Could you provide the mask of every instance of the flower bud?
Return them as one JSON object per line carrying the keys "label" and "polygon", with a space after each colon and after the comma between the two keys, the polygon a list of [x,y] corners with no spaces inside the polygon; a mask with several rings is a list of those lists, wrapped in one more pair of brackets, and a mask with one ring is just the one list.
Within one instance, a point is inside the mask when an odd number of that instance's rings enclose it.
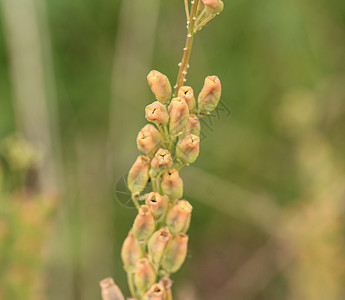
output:
{"label": "flower bud", "polygon": [[146,195],[146,203],[150,208],[151,211],[153,215],[156,220],[160,218],[162,215],[166,213],[168,206],[168,201],[167,196],[163,195],[163,196],[156,192],[151,192]]}
{"label": "flower bud", "polygon": [[178,93],[178,97],[183,98],[186,102],[188,106],[190,114],[191,113],[195,113],[196,111],[196,102],[193,89],[189,86],[183,86],[179,89]]}
{"label": "flower bud", "polygon": [[143,258],[139,260],[138,260],[136,264],[136,268],[134,276],[134,279],[135,285],[140,295],[144,294],[155,282],[156,278],[156,275],[153,268],[151,264],[147,258]]}
{"label": "flower bud", "polygon": [[205,79],[204,85],[198,97],[198,105],[199,113],[202,114],[206,114],[212,112],[216,107],[220,99],[221,93],[221,84],[219,78],[216,76],[207,76]]}
{"label": "flower bud", "polygon": [[125,299],[121,291],[114,281],[113,278],[109,277],[100,281],[100,285],[102,293],[102,299],[105,300],[125,300]]}
{"label": "flower bud", "polygon": [[171,238],[171,235],[168,229],[164,228],[161,228],[161,229],[155,232],[151,237],[148,243],[148,251],[150,259],[154,264],[159,264],[163,255],[165,249],[167,244]]}
{"label": "flower bud", "polygon": [[194,162],[197,158],[199,154],[199,150],[200,138],[197,136],[193,134],[189,134],[183,139],[178,141],[176,148],[176,157],[179,162],[187,165]]}
{"label": "flower bud", "polygon": [[130,231],[123,244],[121,251],[121,255],[124,266],[124,268],[127,272],[131,272],[134,271],[136,262],[138,260],[143,256],[143,254],[137,241],[134,237],[132,233],[132,231]]}
{"label": "flower bud", "polygon": [[183,193],[183,182],[180,176],[179,177],[179,172],[175,169],[170,169],[170,170],[164,173],[162,177],[162,181],[161,185],[163,194],[167,195],[171,200],[179,199],[182,197]]}
{"label": "flower bud", "polygon": [[139,133],[137,137],[137,144],[139,151],[140,151],[151,157],[153,156],[160,147],[162,143],[162,137],[158,130],[151,124],[147,124]]}
{"label": "flower bud", "polygon": [[224,7],[224,3],[220,0],[202,0],[202,1],[205,6],[205,7],[209,13],[213,15],[222,12]]}
{"label": "flower bud", "polygon": [[144,294],[143,300],[165,300],[166,298],[166,292],[164,288],[161,284],[157,283],[155,283],[149,290],[145,295]]}
{"label": "flower bud", "polygon": [[131,168],[129,172],[128,179],[128,187],[132,194],[139,194],[145,187],[149,179],[150,162],[151,162],[149,157],[142,155],[140,155],[135,162]]}
{"label": "flower bud", "polygon": [[198,117],[194,114],[190,114],[189,117],[188,122],[186,126],[185,135],[186,136],[189,134],[193,134],[197,136],[200,136],[200,123]]}
{"label": "flower bud", "polygon": [[152,213],[150,209],[147,205],[141,205],[141,206],[135,219],[134,222],[132,230],[133,236],[139,241],[145,241],[151,236],[154,231],[155,227],[155,221]]}
{"label": "flower bud", "polygon": [[155,178],[167,170],[171,168],[173,164],[173,160],[171,154],[168,150],[161,148],[157,151],[157,152],[152,160],[151,165],[150,176],[151,176]]}
{"label": "flower bud", "polygon": [[187,253],[188,239],[188,235],[187,235],[183,233],[178,233],[171,239],[167,246],[162,263],[162,266],[165,271],[169,273],[173,273],[177,271],[182,265],[186,257]]}
{"label": "flower bud", "polygon": [[152,91],[154,94],[157,100],[163,104],[168,104],[171,98],[172,89],[168,78],[164,75],[158,71],[154,70],[153,70],[148,74],[147,79]]}
{"label": "flower bud", "polygon": [[169,130],[171,135],[173,136],[177,136],[182,133],[183,133],[187,124],[189,116],[189,111],[188,106],[186,102],[183,98],[177,97],[172,99],[170,104],[169,107]]}
{"label": "flower bud", "polygon": [[175,234],[179,232],[186,232],[188,229],[190,220],[190,216],[193,208],[189,202],[185,200],[181,200],[174,205],[167,214],[166,223],[169,229],[172,234]]}
{"label": "flower bud", "polygon": [[169,116],[166,108],[164,105],[157,101],[156,101],[151,104],[145,107],[145,115],[146,119],[150,122],[152,122],[158,125],[167,125],[169,121]]}

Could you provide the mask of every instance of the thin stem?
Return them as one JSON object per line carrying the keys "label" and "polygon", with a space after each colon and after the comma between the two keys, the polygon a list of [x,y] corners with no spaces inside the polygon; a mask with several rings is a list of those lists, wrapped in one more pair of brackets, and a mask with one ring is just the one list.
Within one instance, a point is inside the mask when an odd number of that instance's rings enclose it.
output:
{"label": "thin stem", "polygon": [[197,26],[204,15],[206,11],[206,9],[205,7],[199,15],[196,21],[195,22],[195,23]]}
{"label": "thin stem", "polygon": [[165,125],[163,128],[161,125],[157,125],[158,129],[162,136],[164,141],[164,144],[165,148],[168,142],[168,139],[166,133],[164,129],[165,129]]}
{"label": "thin stem", "polygon": [[196,18],[197,7],[199,2],[199,0],[194,0],[190,3],[192,3],[189,21],[188,24],[188,28],[186,41],[183,57],[181,63],[178,65],[180,66],[176,84],[175,86],[175,90],[174,95],[177,95],[177,93],[179,89],[183,84],[184,83],[187,72],[188,64],[191,52],[193,42],[194,34],[195,33],[194,29]]}
{"label": "thin stem", "polygon": [[210,16],[198,25],[197,26],[194,31],[195,34],[198,30],[199,30],[210,21],[217,15],[213,15],[211,16]]}
{"label": "thin stem", "polygon": [[157,182],[156,184],[157,179],[152,177],[151,176],[151,180],[152,188],[153,192],[157,192]]}
{"label": "thin stem", "polygon": [[128,273],[128,284],[130,292],[133,297],[137,297],[136,296],[134,285],[133,278],[133,273]]}
{"label": "thin stem", "polygon": [[138,196],[137,196],[133,194],[132,195],[132,200],[138,210],[140,207],[140,205],[138,200]]}
{"label": "thin stem", "polygon": [[187,21],[191,20],[190,19],[189,10],[188,4],[188,0],[184,0],[185,9]]}

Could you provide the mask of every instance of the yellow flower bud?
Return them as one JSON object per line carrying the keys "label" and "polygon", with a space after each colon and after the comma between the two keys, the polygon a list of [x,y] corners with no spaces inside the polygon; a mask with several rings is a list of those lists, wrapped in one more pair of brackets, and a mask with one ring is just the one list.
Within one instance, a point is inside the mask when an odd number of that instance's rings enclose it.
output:
{"label": "yellow flower bud", "polygon": [[189,86],[183,86],[179,89],[178,93],[178,97],[183,98],[186,102],[188,106],[190,114],[191,113],[195,113],[196,111],[196,102],[193,89]]}
{"label": "yellow flower bud", "polygon": [[150,162],[151,162],[150,158],[146,156],[142,155],[140,155],[135,162],[131,168],[129,172],[128,179],[128,187],[132,194],[139,194],[145,187],[149,179]]}
{"label": "yellow flower bud", "polygon": [[162,215],[166,213],[168,206],[168,201],[167,196],[163,196],[156,192],[151,192],[146,195],[146,203],[150,208],[154,217],[156,220],[160,218]]}
{"label": "yellow flower bud", "polygon": [[205,80],[204,85],[198,97],[198,109],[200,114],[206,114],[212,112],[216,107],[220,99],[221,93],[221,83],[218,77],[216,76],[207,76]]}
{"label": "yellow flower bud", "polygon": [[188,235],[187,235],[183,233],[178,233],[171,239],[166,248],[163,259],[162,264],[163,269],[170,274],[176,272],[182,265],[185,259],[187,254],[188,240]]}
{"label": "yellow flower bud", "polygon": [[135,267],[136,261],[140,259],[143,255],[137,240],[133,237],[132,231],[130,231],[123,244],[121,251],[121,255],[124,266],[124,268],[127,272],[131,272],[134,271]]}
{"label": "yellow flower bud", "polygon": [[188,122],[186,126],[185,135],[192,134],[197,135],[195,136],[200,136],[200,123],[198,117],[194,114],[190,114],[189,117]]}
{"label": "yellow flower bud", "polygon": [[202,1],[205,6],[205,7],[209,13],[213,15],[222,12],[224,7],[224,3],[220,0],[202,0]]}
{"label": "yellow flower bud", "polygon": [[147,291],[151,288],[150,287],[154,284],[156,279],[156,275],[154,270],[151,264],[147,258],[143,258],[139,260],[138,260],[136,264],[136,268],[134,276],[134,279],[135,285],[140,295],[142,295]]}
{"label": "yellow flower bud", "polygon": [[164,75],[158,71],[154,70],[153,70],[148,74],[147,79],[152,91],[154,94],[157,100],[163,104],[168,104],[171,98],[172,89],[168,78]]}
{"label": "yellow flower bud", "polygon": [[161,148],[157,151],[157,152],[152,160],[151,165],[150,176],[155,177],[153,178],[157,177],[167,170],[171,168],[173,164],[173,160],[171,154],[168,150]]}
{"label": "yellow flower bud", "polygon": [[197,158],[199,154],[199,150],[200,138],[197,136],[193,134],[189,134],[183,139],[178,141],[176,148],[176,155],[177,161],[183,164],[187,165],[194,162]]}
{"label": "yellow flower bud", "polygon": [[139,133],[137,137],[137,144],[139,151],[140,151],[151,157],[153,156],[160,147],[162,143],[162,137],[158,130],[151,124],[147,124]]}
{"label": "yellow flower bud", "polygon": [[164,105],[157,101],[156,101],[151,104],[145,107],[145,115],[146,119],[150,122],[152,122],[158,125],[167,125],[169,121],[169,116],[166,108]]}
{"label": "yellow flower bud", "polygon": [[155,232],[151,237],[148,243],[148,251],[150,259],[154,264],[159,264],[163,255],[165,248],[171,237],[169,230],[165,228],[161,228],[161,229]]}
{"label": "yellow flower bud", "polygon": [[161,284],[157,283],[155,283],[144,296],[143,299],[144,300],[165,300],[166,298],[166,292],[164,288]]}
{"label": "yellow flower bud", "polygon": [[147,205],[142,205],[139,210],[134,222],[132,230],[133,236],[139,241],[145,241],[151,236],[154,231],[155,227],[155,221],[152,213],[150,209]]}
{"label": "yellow flower bud", "polygon": [[100,285],[102,293],[102,299],[105,300],[125,300],[125,299],[121,291],[114,281],[113,278],[109,277],[104,279],[100,282]]}
{"label": "yellow flower bud", "polygon": [[183,194],[183,182],[180,176],[179,177],[179,172],[175,169],[170,169],[170,170],[164,173],[162,177],[162,181],[161,185],[163,194],[167,195],[171,200],[175,200],[181,198]]}
{"label": "yellow flower bud", "polygon": [[169,107],[169,130],[171,135],[173,136],[177,136],[184,132],[188,121],[189,115],[189,111],[188,106],[186,102],[183,98],[179,97],[177,97],[172,99],[170,104]]}
{"label": "yellow flower bud", "polygon": [[190,216],[193,208],[189,202],[185,200],[181,200],[176,203],[170,210],[167,215],[166,222],[167,225],[169,229],[172,234],[175,234],[179,232],[186,232],[188,229],[190,220]]}

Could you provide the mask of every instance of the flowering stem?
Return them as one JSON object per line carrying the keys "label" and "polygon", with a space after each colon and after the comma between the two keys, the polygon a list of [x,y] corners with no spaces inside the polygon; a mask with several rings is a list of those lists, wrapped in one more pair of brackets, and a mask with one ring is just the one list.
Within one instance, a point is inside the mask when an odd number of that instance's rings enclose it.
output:
{"label": "flowering stem", "polygon": [[196,26],[195,31],[194,29],[194,33],[195,33],[199,30],[210,21],[217,15],[213,15],[211,16],[210,16],[202,22]]}
{"label": "flowering stem", "polygon": [[181,63],[178,65],[180,66],[176,84],[174,88],[175,88],[174,95],[176,96],[180,87],[183,85],[187,72],[188,64],[191,52],[193,41],[195,31],[194,30],[196,18],[197,8],[199,1],[200,0],[192,0],[192,4],[191,8],[190,17],[188,21],[187,22],[188,28],[186,42],[183,57]]}
{"label": "flowering stem", "polygon": [[133,277],[133,273],[128,273],[128,284],[130,292],[133,297],[136,297],[134,286]]}

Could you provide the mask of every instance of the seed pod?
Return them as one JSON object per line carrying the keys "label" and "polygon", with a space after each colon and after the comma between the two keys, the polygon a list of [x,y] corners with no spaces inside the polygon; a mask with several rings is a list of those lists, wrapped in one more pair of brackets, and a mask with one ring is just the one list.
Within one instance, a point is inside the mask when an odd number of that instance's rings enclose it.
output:
{"label": "seed pod", "polygon": [[216,76],[207,76],[204,81],[204,85],[198,97],[198,109],[200,114],[204,115],[209,113],[213,111],[216,107],[220,99],[221,93],[221,83],[218,77]]}
{"label": "seed pod", "polygon": [[161,284],[157,283],[155,283],[149,290],[145,295],[144,294],[143,300],[165,300],[166,298],[166,292],[164,288]]}
{"label": "seed pod", "polygon": [[162,263],[162,266],[165,271],[169,273],[173,273],[177,271],[182,265],[186,257],[187,252],[188,240],[188,235],[187,235],[183,233],[178,233],[171,239],[166,248],[166,249]]}
{"label": "seed pod", "polygon": [[183,193],[183,182],[179,175],[179,172],[175,169],[170,169],[170,170],[164,173],[162,177],[162,181],[161,185],[163,194],[167,195],[171,200],[179,199],[182,197]]}
{"label": "seed pod", "polygon": [[151,157],[152,157],[161,146],[162,142],[162,137],[158,130],[151,124],[148,124],[142,128],[137,137],[137,144],[139,151],[140,151]]}
{"label": "seed pod", "polygon": [[169,229],[172,234],[175,234],[179,232],[186,231],[186,226],[189,226],[188,221],[189,223],[189,217],[191,214],[193,208],[189,202],[185,200],[181,200],[176,203],[170,210],[167,215],[166,222],[167,225]]}
{"label": "seed pod", "polygon": [[138,260],[136,264],[136,268],[134,276],[134,279],[135,285],[140,295],[142,295],[154,284],[156,279],[156,275],[153,268],[151,264],[147,258],[143,258],[139,260]]}
{"label": "seed pod", "polygon": [[205,6],[205,7],[209,13],[213,15],[218,14],[223,11],[224,5],[224,3],[220,0],[202,0],[202,1]]}
{"label": "seed pod", "polygon": [[185,135],[186,136],[189,134],[193,134],[197,136],[200,136],[200,123],[198,117],[194,114],[190,114],[189,117],[188,122],[186,126]]}
{"label": "seed pod", "polygon": [[167,125],[169,121],[169,116],[166,108],[164,105],[157,101],[156,101],[151,104],[145,107],[145,115],[146,119],[150,122],[152,122],[158,125]]}
{"label": "seed pod", "polygon": [[178,97],[183,98],[186,102],[188,106],[190,114],[191,113],[195,113],[196,111],[196,102],[193,89],[189,86],[183,86],[179,89],[178,93]]}
{"label": "seed pod", "polygon": [[154,264],[159,264],[163,255],[165,249],[167,244],[171,238],[171,235],[168,229],[164,228],[161,228],[161,229],[155,232],[151,237],[148,243],[148,251],[150,259]]}
{"label": "seed pod", "polygon": [[140,155],[135,162],[131,168],[129,172],[128,179],[128,187],[131,192],[135,195],[140,194],[140,193],[145,187],[146,186],[149,179],[150,162],[151,162],[150,158],[146,156],[142,155]]}
{"label": "seed pod", "polygon": [[134,237],[132,233],[132,231],[130,231],[123,244],[121,251],[121,255],[124,266],[124,268],[127,272],[131,272],[134,271],[136,262],[138,260],[143,256],[143,254],[139,246],[137,241]]}
{"label": "seed pod", "polygon": [[171,135],[176,137],[177,136],[184,132],[186,126],[188,121],[189,115],[189,111],[188,106],[186,102],[183,98],[177,97],[172,99],[170,104],[169,107],[169,130]]}
{"label": "seed pod", "polygon": [[101,288],[102,294],[102,299],[105,300],[125,300],[125,299],[121,291],[114,281],[113,278],[109,277],[104,279],[99,283]]}
{"label": "seed pod", "polygon": [[151,165],[150,175],[154,178],[158,177],[159,176],[164,172],[171,168],[173,164],[173,160],[171,154],[168,150],[161,148],[157,151],[157,152],[152,160]]}
{"label": "seed pod", "polygon": [[183,164],[187,165],[194,162],[197,158],[199,154],[199,150],[200,138],[197,136],[193,134],[189,134],[183,139],[178,141],[176,148],[176,157],[177,161]]}
{"label": "seed pod", "polygon": [[156,192],[151,192],[146,195],[146,203],[150,208],[151,211],[153,215],[156,220],[160,218],[162,215],[166,213],[168,206],[168,201],[167,196],[163,195],[163,196]]}
{"label": "seed pod", "polygon": [[157,100],[163,104],[168,104],[171,98],[172,89],[168,78],[164,75],[158,71],[154,70],[153,70],[148,74],[147,79],[152,91],[154,94]]}
{"label": "seed pod", "polygon": [[134,222],[132,230],[133,236],[139,241],[145,241],[151,236],[154,231],[155,227],[155,221],[152,213],[150,209],[147,205],[141,205],[141,206],[135,219]]}

